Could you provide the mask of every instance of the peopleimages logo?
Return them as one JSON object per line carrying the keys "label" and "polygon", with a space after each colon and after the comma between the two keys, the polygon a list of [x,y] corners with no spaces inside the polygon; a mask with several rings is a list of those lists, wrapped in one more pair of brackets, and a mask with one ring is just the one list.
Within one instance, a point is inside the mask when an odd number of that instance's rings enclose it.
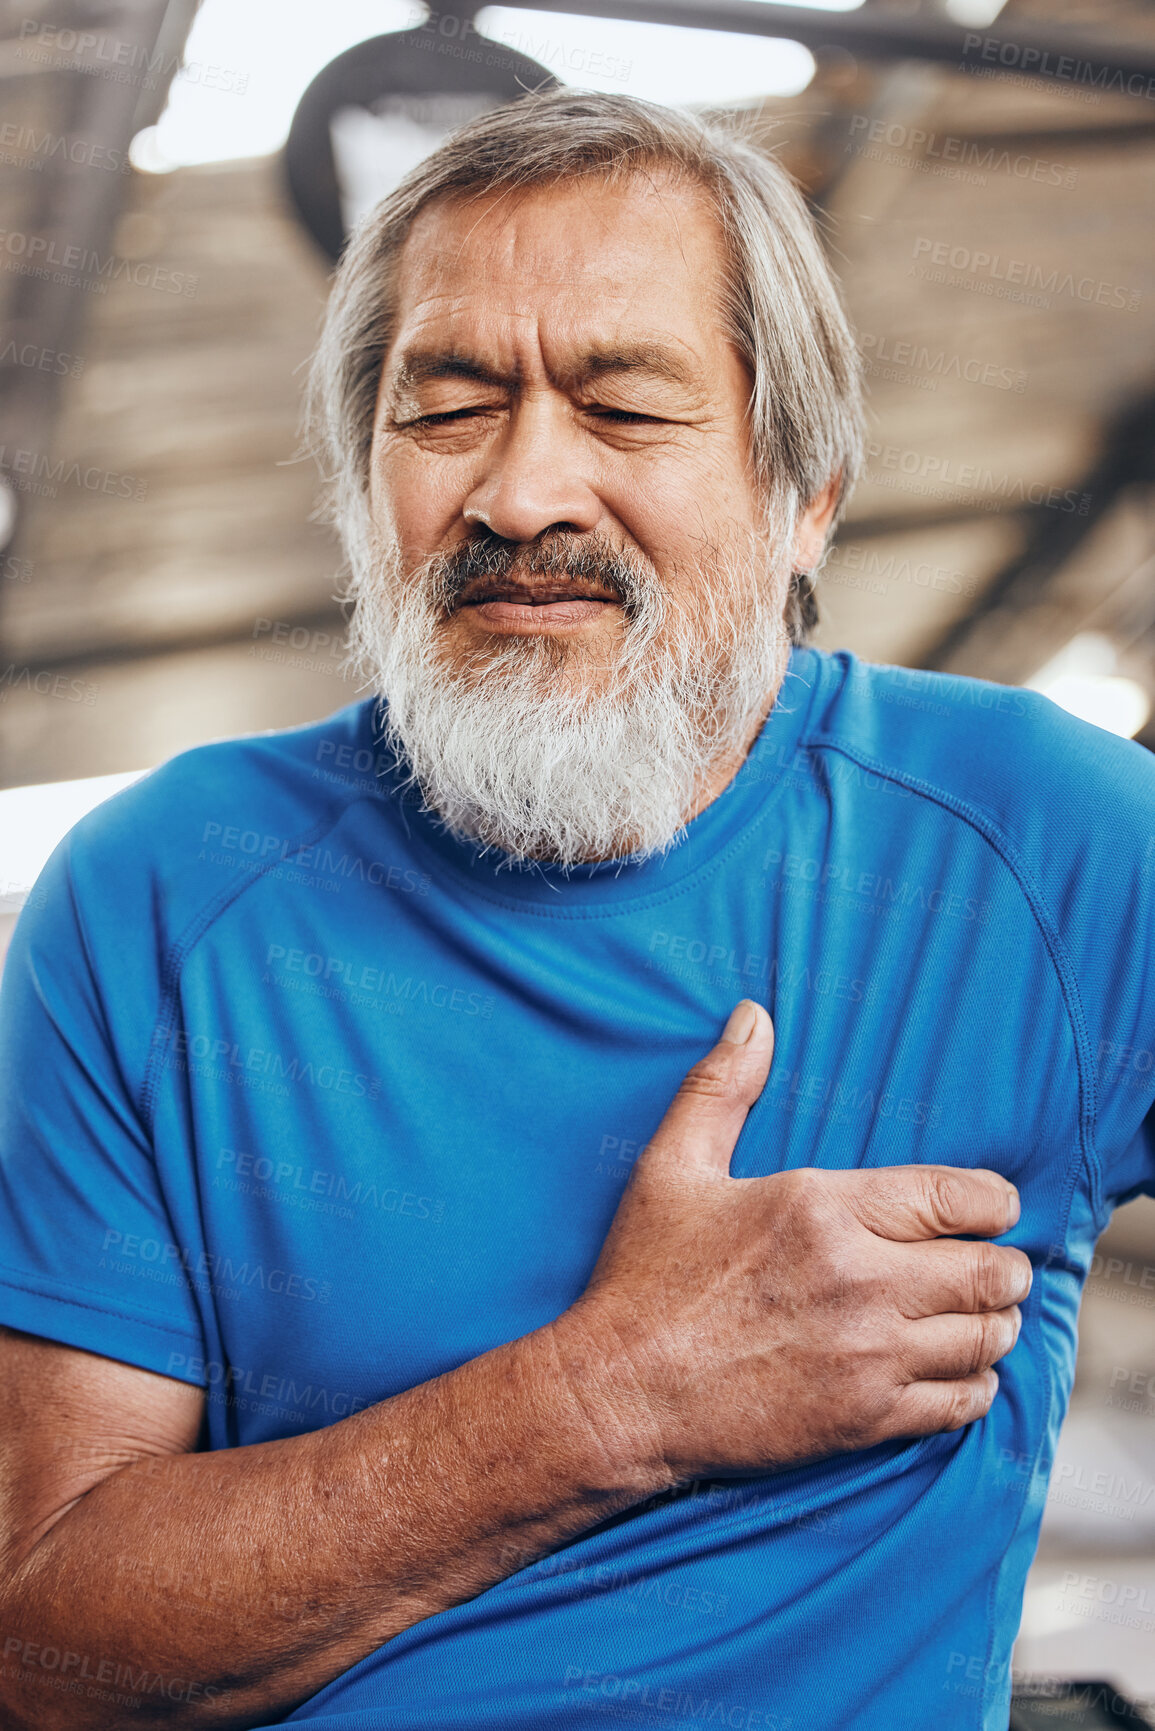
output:
{"label": "peopleimages logo", "polygon": [[[17,1664],[27,1669],[49,1673],[72,1693],[85,1693],[89,1699],[114,1700],[118,1704],[138,1709],[144,1695],[159,1695],[174,1701],[193,1702],[203,1698],[207,1702],[222,1693],[219,1686],[177,1676],[168,1677],[142,1666],[138,1673],[131,1663],[41,1644],[17,1635],[5,1638],[3,1653],[5,1661],[17,1657]],[[83,1692],[78,1686],[86,1681],[90,1686]],[[124,1689],[130,1694],[112,1693]],[[109,1685],[106,1691],[96,1685]]]}
{"label": "peopleimages logo", "polygon": [[[670,1713],[678,1714],[680,1720],[729,1727],[731,1731],[790,1731],[795,1724],[793,1718],[707,1694],[698,1699],[693,1690],[676,1684],[663,1685],[613,1673],[603,1673],[571,1665],[566,1668],[563,1683],[565,1690],[579,1688],[585,1692],[621,1702],[622,1706],[613,1710],[625,1716],[650,1723],[671,1722]],[[638,1712],[641,1708],[651,1709],[645,1716]],[[606,1711],[599,1703],[595,1710]],[[662,1719],[654,1719],[655,1709]]]}
{"label": "peopleimages logo", "polygon": [[[429,874],[383,861],[337,851],[325,842],[306,847],[296,838],[264,833],[214,821],[204,823],[198,861],[211,864],[248,865],[285,862],[303,870],[345,879],[357,879],[380,887],[427,895],[430,887]],[[209,843],[219,843],[220,851],[209,851]]]}
{"label": "peopleimages logo", "polygon": [[940,379],[954,380],[1022,394],[1027,388],[1027,376],[1025,372],[987,360],[877,333],[860,333],[859,342],[867,372],[903,382],[909,382],[919,375],[919,388],[935,391]]}
{"label": "peopleimages logo", "polygon": [[959,463],[951,456],[890,445],[872,439],[867,445],[868,466],[863,476],[867,484],[889,487],[918,494],[950,498],[962,490],[989,496],[976,501],[980,509],[999,510],[1002,501],[1042,507],[1086,517],[1094,495],[1005,471],[999,472],[975,463]]}
{"label": "peopleimages logo", "polygon": [[110,1227],[105,1232],[101,1247],[101,1267],[111,1266],[118,1273],[135,1263],[170,1271],[181,1270],[192,1278],[192,1286],[207,1278],[212,1283],[209,1290],[232,1297],[239,1296],[244,1288],[255,1288],[288,1297],[328,1303],[332,1294],[331,1282],[258,1261],[234,1261],[228,1256],[205,1250],[197,1252],[177,1244],[138,1234],[126,1234]]}
{"label": "peopleimages logo", "polygon": [[[307,1167],[291,1160],[278,1160],[225,1146],[219,1149],[214,1187],[233,1189],[265,1199],[275,1199],[317,1210],[319,1197],[326,1205],[324,1212],[335,1212],[342,1218],[356,1218],[353,1209],[359,1206],[402,1217],[442,1221],[445,1210],[445,1199],[375,1183],[337,1171]],[[222,1167],[228,1176],[221,1177]]]}
{"label": "peopleimages logo", "polygon": [[131,173],[131,163],[127,152],[72,135],[38,132],[34,126],[8,122],[0,125],[0,146],[7,151],[25,152],[25,155],[5,155],[4,159],[13,163],[26,163],[38,168],[46,161],[55,158],[80,166],[88,166],[122,174]]}
{"label": "peopleimages logo", "polygon": [[182,62],[180,55],[161,47],[152,49],[100,32],[64,27],[25,17],[20,28],[21,46],[16,49],[17,58],[109,79],[121,83],[138,84],[145,90],[156,90],[167,76],[224,93],[244,95],[249,73],[228,67],[197,62]]}
{"label": "peopleimages logo", "polygon": [[212,1079],[234,1079],[245,1082],[253,1076],[310,1085],[328,1091],[375,1099],[383,1086],[380,1077],[351,1071],[331,1063],[319,1063],[259,1047],[241,1048],[239,1044],[226,1038],[190,1033],[183,1029],[169,1030],[157,1029],[152,1044],[168,1048],[177,1067],[187,1067]]}
{"label": "peopleimages logo", "polygon": [[440,982],[433,982],[405,974],[403,967],[391,968],[386,964],[374,965],[271,944],[266,952],[266,967],[275,970],[265,978],[278,985],[295,987],[298,982],[287,977],[294,974],[318,982],[317,991],[358,1007],[382,1008],[397,1000],[420,1002],[489,1020],[493,1012],[494,996]]}
{"label": "peopleimages logo", "polygon": [[953,165],[979,171],[968,178],[984,186],[986,173],[1005,173],[1019,179],[1073,188],[1079,176],[1074,167],[965,137],[940,133],[858,113],[851,117],[846,153],[941,173],[948,172]]}
{"label": "peopleimages logo", "polygon": [[138,477],[105,470],[95,465],[82,466],[77,460],[53,459],[48,453],[0,444],[0,471],[15,490],[55,499],[61,486],[75,486],[84,491],[139,501],[147,497],[148,481]]}
{"label": "peopleimages logo", "polygon": [[930,265],[979,279],[985,283],[1002,285],[1004,290],[1019,288],[1045,297],[1066,295],[1085,303],[1136,312],[1142,291],[1088,276],[1075,278],[1072,272],[1061,272],[1056,268],[1049,270],[1035,263],[928,237],[916,237],[911,257],[916,260],[925,259]]}
{"label": "peopleimages logo", "polygon": [[13,692],[21,691],[91,706],[96,704],[99,688],[87,681],[42,669],[35,672],[27,667],[20,668],[11,663],[0,671],[0,704],[7,703]]}
{"label": "peopleimages logo", "polygon": [[1105,63],[1089,61],[978,32],[967,32],[964,38],[962,67],[969,71],[968,57],[1007,69],[1012,68],[1035,77],[1043,77],[1080,86],[1090,86],[1094,92],[1110,92],[1151,100],[1155,95],[1155,78],[1138,72],[1128,74]]}
{"label": "peopleimages logo", "polygon": [[774,866],[780,869],[773,875],[795,882],[815,885],[822,890],[831,885],[853,897],[874,900],[899,908],[916,908],[924,912],[941,913],[968,921],[985,922],[989,915],[989,904],[942,885],[929,885],[904,879],[898,881],[868,869],[861,869],[857,862],[842,862],[771,850],[764,855],[763,866],[768,874]]}
{"label": "peopleimages logo", "polygon": [[0,228],[0,252],[20,263],[4,267],[43,277],[52,272],[71,274],[75,283],[103,293],[107,282],[125,280],[137,285],[191,298],[195,296],[198,279],[196,274],[178,271],[144,260],[131,260],[112,254],[103,255],[94,250],[74,244],[59,244],[55,238]]}
{"label": "peopleimages logo", "polygon": [[168,1375],[176,1373],[207,1383],[211,1396],[248,1410],[301,1422],[318,1413],[340,1418],[351,1415],[374,1403],[373,1398],[357,1395],[345,1390],[332,1390],[311,1382],[298,1384],[292,1376],[171,1352],[168,1359]]}
{"label": "peopleimages logo", "polygon": [[18,342],[13,338],[0,346],[0,365],[12,365],[51,373],[55,375],[80,377],[85,365],[83,358],[27,342]]}

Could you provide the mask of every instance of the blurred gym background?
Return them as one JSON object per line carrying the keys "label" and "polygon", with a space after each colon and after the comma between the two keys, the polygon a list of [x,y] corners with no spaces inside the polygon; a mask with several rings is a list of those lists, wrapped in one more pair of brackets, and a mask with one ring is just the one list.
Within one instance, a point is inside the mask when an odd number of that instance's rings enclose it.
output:
{"label": "blurred gym background", "polygon": [[[1150,0],[828,0],[797,7],[746,0],[574,0],[528,7],[382,0],[5,0],[0,24],[0,928],[9,927],[50,847],[83,810],[139,772],[195,742],[318,718],[359,695],[343,675],[338,548],[312,517],[317,472],[296,453],[301,370],[315,340],[333,259],[349,224],[455,123],[543,79],[714,109],[736,107],[801,181],[821,221],[867,361],[872,426],[870,463],[820,583],[821,643],[879,660],[1033,686],[1093,722],[1155,748],[1155,13]],[[1058,1679],[1096,1679],[1155,1707],[1155,1201],[1123,1208],[1102,1243],[1084,1304],[1079,1369],[1015,1656],[1015,1681],[1053,1695]],[[1037,1720],[1076,1719],[1056,1698]]]}

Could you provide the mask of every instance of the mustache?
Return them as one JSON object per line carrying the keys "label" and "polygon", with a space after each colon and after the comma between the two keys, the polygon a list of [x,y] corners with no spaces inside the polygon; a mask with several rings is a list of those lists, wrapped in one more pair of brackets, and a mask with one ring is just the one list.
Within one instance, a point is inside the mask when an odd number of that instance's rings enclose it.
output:
{"label": "mustache", "polygon": [[430,557],[416,575],[428,584],[431,599],[446,616],[456,610],[467,587],[477,579],[501,579],[518,575],[594,582],[615,597],[629,618],[635,615],[660,584],[655,571],[637,555],[631,556],[600,536],[551,531],[529,543],[508,540],[485,527],[449,551]]}

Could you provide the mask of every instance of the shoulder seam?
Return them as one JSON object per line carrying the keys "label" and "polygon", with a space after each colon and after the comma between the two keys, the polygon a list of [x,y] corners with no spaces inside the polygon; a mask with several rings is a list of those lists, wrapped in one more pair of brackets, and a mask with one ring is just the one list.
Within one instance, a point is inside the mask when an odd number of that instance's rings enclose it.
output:
{"label": "shoulder seam", "polygon": [[162,968],[159,1010],[153,1041],[138,1099],[138,1110],[150,1136],[155,1133],[154,1116],[159,1083],[158,1070],[171,1034],[178,988],[182,969],[192,951],[213,925],[247,890],[308,847],[313,846],[332,830],[353,807],[373,796],[362,794],[346,803],[304,832],[284,851],[244,876],[239,882],[230,883],[198,911],[169,950]]}
{"label": "shoulder seam", "polygon": [[[994,819],[978,808],[927,781],[887,765],[834,736],[816,732],[805,741],[806,745],[838,752],[872,773],[904,786],[945,809],[976,830],[1003,861],[1014,878],[1031,911],[1057,977],[1074,1040],[1079,1089],[1079,1129],[1081,1153],[1090,1179],[1093,1206],[1101,1207],[1101,1171],[1095,1139],[1097,1105],[1089,1035],[1074,970],[1042,894],[1015,847]],[[1074,1172],[1068,1183],[1073,1188]]]}

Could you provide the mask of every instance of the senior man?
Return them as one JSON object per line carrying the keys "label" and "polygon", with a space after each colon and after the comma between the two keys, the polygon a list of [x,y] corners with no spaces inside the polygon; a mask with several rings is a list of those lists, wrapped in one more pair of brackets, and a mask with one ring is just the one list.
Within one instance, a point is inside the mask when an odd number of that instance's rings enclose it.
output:
{"label": "senior man", "polygon": [[91,814],[59,848],[15,934],[3,996],[2,1367],[12,1415],[3,1453],[2,1701],[11,1726],[203,1725],[521,1731],[627,1722],[772,1728],[1005,1727],[1011,1645],[1073,1367],[1076,1308],[1095,1239],[1118,1199],[1155,1188],[1144,1122],[1151,1103],[1150,856],[1155,770],[1146,755],[1017,690],[863,664],[806,647],[813,574],[859,457],[855,351],[806,211],[778,167],[692,118],[627,99],[552,92],[476,119],[410,175],[359,230],[337,275],[312,389],[353,571],[356,640],[376,693],[319,724],[189,751]]}

